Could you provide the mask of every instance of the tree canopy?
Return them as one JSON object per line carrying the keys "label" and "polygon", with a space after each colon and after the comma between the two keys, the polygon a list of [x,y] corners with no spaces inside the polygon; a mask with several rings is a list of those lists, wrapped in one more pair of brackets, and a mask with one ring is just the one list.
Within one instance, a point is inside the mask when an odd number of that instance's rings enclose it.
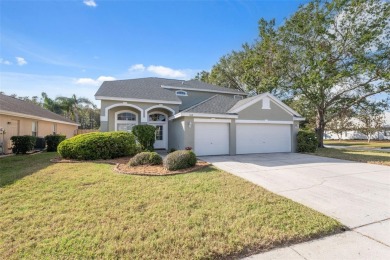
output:
{"label": "tree canopy", "polygon": [[313,0],[307,4],[300,6],[296,13],[286,20],[283,25],[276,27],[274,20],[268,21],[261,19],[259,23],[259,37],[252,45],[244,44],[242,50],[223,56],[206,77],[205,81],[247,91],[253,90],[258,93],[267,91],[278,96],[297,109],[306,117],[313,120],[319,141],[319,146],[323,146],[323,136],[326,125],[330,120],[368,100],[373,96],[382,93],[384,98],[388,98],[390,91],[390,74],[389,69],[390,47],[390,6],[389,2],[377,0],[335,0],[331,1]]}

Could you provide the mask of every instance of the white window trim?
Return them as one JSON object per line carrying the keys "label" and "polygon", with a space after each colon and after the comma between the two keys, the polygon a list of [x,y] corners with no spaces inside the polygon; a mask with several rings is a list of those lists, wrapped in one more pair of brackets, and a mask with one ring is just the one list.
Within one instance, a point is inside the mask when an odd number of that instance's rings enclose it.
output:
{"label": "white window trim", "polygon": [[[138,114],[136,112],[129,110],[121,110],[116,112],[115,113],[115,131],[118,131],[118,123],[123,123],[134,122],[136,126],[137,124],[138,126]],[[131,113],[135,115],[136,119],[137,120],[131,121],[133,120],[118,120],[117,118],[118,114],[120,114],[121,113]]]}
{"label": "white window trim", "polygon": [[[188,95],[187,91],[183,90],[179,90],[175,91],[175,94],[178,96],[188,96]],[[183,92],[183,94],[179,94],[178,92]]]}
{"label": "white window trim", "polygon": [[[169,119],[167,114],[163,112],[158,111],[154,111],[152,112],[147,114],[147,121],[148,119],[147,123],[150,124],[164,124],[168,122],[168,118]],[[165,116],[165,121],[149,121],[149,115],[153,115],[154,114],[161,114]]]}
{"label": "white window trim", "polygon": [[[163,128],[163,140],[165,148],[166,149],[168,149],[168,141],[169,137],[168,130],[168,122],[169,118],[167,114],[163,112],[159,111],[154,111],[150,113],[147,113],[146,116],[147,124],[152,125],[164,125]],[[161,114],[165,116],[165,121],[149,121],[149,115],[153,115],[151,114]],[[165,130],[165,134],[164,132]]]}

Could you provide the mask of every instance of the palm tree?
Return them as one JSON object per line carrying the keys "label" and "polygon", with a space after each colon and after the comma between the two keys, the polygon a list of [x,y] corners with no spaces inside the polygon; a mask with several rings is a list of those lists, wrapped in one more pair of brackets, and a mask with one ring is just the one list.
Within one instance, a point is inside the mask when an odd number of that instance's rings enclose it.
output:
{"label": "palm tree", "polygon": [[88,99],[83,97],[79,97],[78,99],[74,93],[71,98],[65,97],[57,97],[56,100],[60,105],[65,113],[66,113],[68,117],[76,121],[76,123],[79,123],[79,111],[83,108],[82,105],[83,104],[92,106],[94,108],[97,106]]}
{"label": "palm tree", "polygon": [[41,95],[43,100],[42,107],[53,112],[57,114],[63,114],[62,108],[61,107],[59,103],[52,99],[48,97],[48,95],[44,92],[41,93]]}

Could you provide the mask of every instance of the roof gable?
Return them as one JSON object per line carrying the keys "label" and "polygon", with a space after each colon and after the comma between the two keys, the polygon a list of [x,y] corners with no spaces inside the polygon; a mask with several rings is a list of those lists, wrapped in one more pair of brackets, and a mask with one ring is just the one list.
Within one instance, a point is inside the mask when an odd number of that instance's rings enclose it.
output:
{"label": "roof gable", "polygon": [[256,103],[265,98],[269,98],[270,99],[281,108],[287,112],[288,113],[295,117],[300,118],[301,116],[300,114],[285,104],[280,100],[271,94],[267,92],[253,97],[241,100],[234,105],[228,112],[229,113],[237,113],[251,106]]}

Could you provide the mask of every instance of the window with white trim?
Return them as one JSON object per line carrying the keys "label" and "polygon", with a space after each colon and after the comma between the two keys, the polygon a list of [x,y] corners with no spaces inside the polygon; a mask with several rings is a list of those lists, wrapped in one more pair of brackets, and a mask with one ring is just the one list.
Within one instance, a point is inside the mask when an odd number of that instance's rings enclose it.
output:
{"label": "window with white trim", "polygon": [[53,123],[52,128],[52,132],[54,136],[57,132],[57,123]]}
{"label": "window with white trim", "polygon": [[125,111],[126,112],[121,112],[116,114],[116,131],[125,131],[129,132],[132,130],[133,126],[137,125],[137,115],[131,112]]}
{"label": "window with white trim", "polygon": [[38,121],[32,121],[32,136],[36,136],[35,137],[37,136],[38,126]]}
{"label": "window with white trim", "polygon": [[166,116],[162,114],[156,113],[152,114],[149,114],[149,118],[148,121],[151,122],[161,121],[164,122],[166,121]]}
{"label": "window with white trim", "polygon": [[188,96],[188,95],[187,91],[179,90],[177,90],[176,93],[177,96]]}

